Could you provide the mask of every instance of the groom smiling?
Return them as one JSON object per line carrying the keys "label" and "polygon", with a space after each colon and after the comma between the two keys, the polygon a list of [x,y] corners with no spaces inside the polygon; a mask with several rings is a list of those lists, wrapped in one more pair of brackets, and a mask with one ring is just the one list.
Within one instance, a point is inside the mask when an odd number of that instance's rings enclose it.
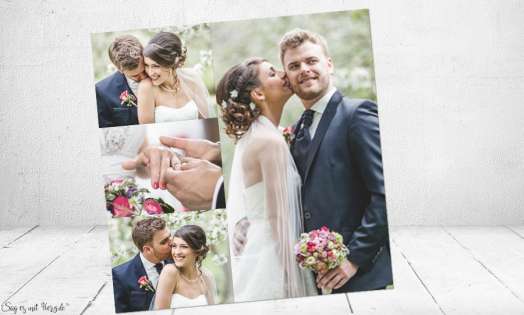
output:
{"label": "groom smiling", "polygon": [[334,87],[331,76],[334,70],[333,62],[330,57],[325,39],[319,35],[305,30],[295,29],[285,34],[280,42],[280,57],[292,89],[302,101],[305,110],[295,127],[295,136],[290,147],[302,180],[302,196],[304,227],[305,232],[325,226],[343,235],[344,242],[351,252],[340,266],[325,273],[317,275],[317,286],[329,289],[334,289],[333,293],[381,289],[392,283],[391,263],[378,120],[377,105],[371,101],[346,98]]}

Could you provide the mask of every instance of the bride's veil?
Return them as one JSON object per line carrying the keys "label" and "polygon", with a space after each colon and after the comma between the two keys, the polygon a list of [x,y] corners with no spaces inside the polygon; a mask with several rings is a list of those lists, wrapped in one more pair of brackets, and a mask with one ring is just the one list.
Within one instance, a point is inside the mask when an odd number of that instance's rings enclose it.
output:
{"label": "bride's veil", "polygon": [[202,79],[199,71],[193,68],[178,68],[176,71],[177,75],[180,80],[180,85],[183,91],[196,103],[198,110],[200,114],[203,118],[209,118],[210,106],[208,101],[209,97],[208,91]]}
{"label": "bride's veil", "polygon": [[242,160],[246,151],[257,156],[248,157],[259,161],[260,170],[265,193],[265,207],[271,228],[273,238],[276,242],[278,248],[277,253],[283,272],[278,275],[268,275],[268,281],[275,276],[284,278],[278,282],[284,284],[284,297],[297,297],[317,294],[312,273],[300,269],[295,257],[294,248],[302,231],[301,186],[301,180],[288,147],[280,131],[265,116],[260,116],[253,123],[236,145],[229,186],[229,197],[227,203],[229,220],[230,236],[234,230],[234,226],[237,221],[246,215],[244,195],[245,189],[244,183],[245,173],[250,171],[242,166]]}

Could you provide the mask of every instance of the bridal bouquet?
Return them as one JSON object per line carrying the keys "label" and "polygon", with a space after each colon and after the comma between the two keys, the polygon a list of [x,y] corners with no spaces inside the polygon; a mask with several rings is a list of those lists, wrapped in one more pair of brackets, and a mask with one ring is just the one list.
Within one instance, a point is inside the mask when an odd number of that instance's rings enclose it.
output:
{"label": "bridal bouquet", "polygon": [[[344,244],[342,235],[336,232],[329,230],[325,225],[319,229],[306,233],[302,233],[298,242],[295,246],[295,253],[297,261],[301,268],[311,270],[317,273],[324,272],[335,268],[341,264],[346,257],[349,251]],[[328,294],[331,292],[325,292]]]}
{"label": "bridal bouquet", "polygon": [[104,188],[105,191],[106,205],[107,210],[111,212],[114,217],[128,217],[138,215],[143,211],[150,215],[153,215],[165,213],[174,213],[174,208],[159,198],[146,197],[151,192],[145,188],[138,188],[134,178],[126,177],[111,180]]}

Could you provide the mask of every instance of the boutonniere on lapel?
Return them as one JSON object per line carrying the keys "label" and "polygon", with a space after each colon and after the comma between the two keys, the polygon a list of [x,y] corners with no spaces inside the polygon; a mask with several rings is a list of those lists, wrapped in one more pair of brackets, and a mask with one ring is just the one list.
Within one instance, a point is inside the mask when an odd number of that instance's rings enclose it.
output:
{"label": "boutonniere on lapel", "polygon": [[137,106],[136,103],[136,97],[132,94],[129,93],[128,90],[124,90],[120,95],[120,99],[122,107],[123,106],[131,107],[133,106]]}
{"label": "boutonniere on lapel", "polygon": [[285,140],[288,145],[291,145],[292,141],[293,141],[295,136],[293,127],[291,126],[287,126],[289,127],[284,128],[282,132]]}
{"label": "boutonniere on lapel", "polygon": [[146,275],[142,276],[138,279],[138,283],[141,289],[143,289],[146,291],[155,292],[155,290],[150,280],[145,276]]}

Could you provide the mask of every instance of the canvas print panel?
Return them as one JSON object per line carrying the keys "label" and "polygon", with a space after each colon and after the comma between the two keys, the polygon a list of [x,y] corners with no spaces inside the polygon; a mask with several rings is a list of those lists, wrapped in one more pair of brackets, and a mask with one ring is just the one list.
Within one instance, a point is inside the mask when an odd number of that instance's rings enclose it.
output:
{"label": "canvas print panel", "polygon": [[393,284],[390,253],[377,102],[376,97],[368,10],[351,11],[218,23],[211,26],[215,76],[217,82],[216,101],[220,105],[222,130],[222,148],[226,183],[234,294],[236,302],[285,298],[390,288]]}

